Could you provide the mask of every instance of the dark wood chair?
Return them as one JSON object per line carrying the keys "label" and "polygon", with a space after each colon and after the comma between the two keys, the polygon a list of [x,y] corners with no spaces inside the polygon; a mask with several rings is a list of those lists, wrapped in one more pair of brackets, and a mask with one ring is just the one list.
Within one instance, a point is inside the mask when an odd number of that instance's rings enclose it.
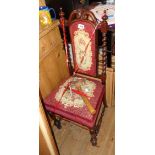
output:
{"label": "dark wood chair", "polygon": [[[68,50],[68,46],[65,32],[64,19],[64,14],[61,9],[60,16],[60,25],[63,30],[64,34],[64,43],[66,54],[66,61],[70,75],[69,79],[64,79],[64,81],[54,90],[51,93],[44,101],[46,109],[52,118],[54,118],[54,123],[60,130],[61,124],[60,120],[63,119],[68,120],[89,130],[91,137],[91,142],[93,146],[97,146],[97,135],[99,131],[106,105],[106,94],[105,90],[106,80],[106,60],[107,46],[106,37],[108,26],[106,21],[107,17],[106,12],[104,12],[103,21],[100,23],[98,23],[94,15],[90,11],[82,9],[72,11],[70,15],[68,23],[69,27],[71,41],[72,47],[72,51],[74,63],[74,70],[71,64],[70,56],[70,52]],[[101,30],[103,38],[102,37],[103,45],[103,62],[102,75],[98,76],[98,51],[97,30]]]}

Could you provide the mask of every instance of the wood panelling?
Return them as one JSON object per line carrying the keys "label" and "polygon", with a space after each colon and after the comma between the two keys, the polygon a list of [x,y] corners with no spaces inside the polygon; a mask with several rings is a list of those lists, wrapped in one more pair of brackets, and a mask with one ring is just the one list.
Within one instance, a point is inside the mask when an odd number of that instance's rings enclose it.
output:
{"label": "wood panelling", "polygon": [[39,0],[39,6],[45,6],[46,4],[45,5],[45,0]]}
{"label": "wood panelling", "polygon": [[46,29],[40,33],[40,41],[39,48],[40,54],[39,52],[40,60],[41,61],[43,60],[45,56],[47,56],[49,52],[53,49],[56,49],[62,41],[59,30],[59,28],[55,25],[60,23],[57,23],[59,22],[55,23],[51,26]]}
{"label": "wood panelling", "polygon": [[58,45],[57,50],[52,50],[40,64],[40,74],[39,72],[40,78],[40,87],[43,98],[47,97],[51,91],[52,90],[57,87],[60,82],[66,78],[68,74],[67,73],[66,64],[64,60],[65,55],[64,51],[63,51],[61,46],[59,46]]}
{"label": "wood panelling", "polygon": [[43,106],[41,102],[41,100],[39,100],[39,154],[42,155],[58,155],[58,151],[53,137],[52,135],[51,128],[50,128],[48,120],[47,120],[45,112]]}
{"label": "wood panelling", "polygon": [[53,21],[53,24],[49,27],[44,28],[40,33],[40,42],[39,40],[40,47],[39,56],[40,54],[39,61],[40,59],[39,68],[39,75],[40,87],[41,93],[43,98],[47,97],[53,89],[57,87],[62,81],[63,80],[69,76],[69,75],[67,71],[66,60],[65,52],[63,48],[63,45],[59,30],[58,26],[59,22],[57,21]]}
{"label": "wood panelling", "polygon": [[110,108],[113,104],[114,106],[114,100],[115,102],[114,98],[115,100],[115,72],[113,68],[107,68],[106,71],[106,94],[107,104]]}

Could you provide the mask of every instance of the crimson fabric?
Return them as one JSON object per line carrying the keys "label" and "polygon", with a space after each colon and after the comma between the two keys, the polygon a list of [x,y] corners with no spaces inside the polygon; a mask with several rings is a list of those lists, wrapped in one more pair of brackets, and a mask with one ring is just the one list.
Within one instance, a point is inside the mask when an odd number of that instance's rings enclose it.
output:
{"label": "crimson fabric", "polygon": [[75,47],[74,38],[74,32],[78,30],[78,25],[80,24],[84,25],[84,31],[89,33],[89,37],[91,38],[91,51],[88,52],[91,52],[92,50],[92,64],[90,70],[85,71],[81,69],[78,69],[77,73],[81,73],[92,76],[96,76],[97,71],[96,67],[97,69],[96,64],[97,66],[96,61],[96,57],[97,59],[96,53],[98,53],[94,50],[96,50],[96,46],[95,33],[94,34],[95,27],[91,24],[87,22],[80,20],[78,21],[77,21],[71,24],[70,27],[70,33],[72,45],[73,56],[74,62],[74,66],[78,65],[77,64],[76,59]]}
{"label": "crimson fabric", "polygon": [[91,97],[90,102],[95,109],[96,109],[96,113],[93,115],[89,112],[85,104],[82,108],[70,107],[68,107],[64,108],[64,105],[56,101],[55,96],[55,95],[59,88],[55,89],[45,100],[45,106],[47,110],[59,115],[73,121],[85,126],[92,128],[94,125],[100,109],[104,93],[104,87],[101,83],[100,81],[90,79],[86,78],[91,81],[92,81],[96,84],[96,88],[94,92],[94,97]]}

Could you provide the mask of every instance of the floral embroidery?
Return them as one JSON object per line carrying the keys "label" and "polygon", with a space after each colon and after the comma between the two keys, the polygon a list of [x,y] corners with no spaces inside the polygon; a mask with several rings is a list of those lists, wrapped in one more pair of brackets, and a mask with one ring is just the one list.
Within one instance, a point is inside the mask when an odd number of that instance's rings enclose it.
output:
{"label": "floral embroidery", "polygon": [[[75,31],[74,34],[74,42],[75,50],[76,58],[76,62],[79,68],[80,69],[84,71],[87,71],[91,69],[92,63],[92,57],[91,44],[90,40],[89,33],[84,31],[85,30],[78,29],[80,30]],[[87,50],[86,48],[86,52],[85,49],[88,44]],[[82,58],[83,60],[81,63]],[[84,60],[83,58],[84,56]]]}
{"label": "floral embroidery", "polygon": [[[94,96],[94,94],[93,94],[96,87],[96,84],[94,82],[90,81],[85,78],[73,77],[72,77],[68,79],[64,84],[60,86],[58,91],[55,96],[56,101],[57,101],[64,105],[65,109],[67,107],[75,107],[79,108],[84,106],[86,104],[83,101],[83,100],[80,95],[76,93],[71,90],[72,89],[73,89],[77,90],[75,86],[76,81],[77,82],[80,82],[82,92],[83,92],[90,98]],[[71,89],[69,89],[69,87],[66,91],[65,90],[65,86],[66,88],[70,82],[70,87]],[[64,90],[65,92],[65,93],[64,94]]]}

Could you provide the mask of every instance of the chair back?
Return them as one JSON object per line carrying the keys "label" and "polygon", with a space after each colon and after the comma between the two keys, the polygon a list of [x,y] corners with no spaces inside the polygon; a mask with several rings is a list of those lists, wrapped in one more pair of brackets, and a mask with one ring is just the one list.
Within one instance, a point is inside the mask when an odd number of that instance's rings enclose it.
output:
{"label": "chair back", "polygon": [[97,60],[98,56],[97,39],[96,40],[97,34],[97,30],[96,32],[97,26],[97,20],[94,15],[94,14],[87,10],[81,9],[77,9],[79,10],[75,10],[70,14],[69,21],[69,28],[73,54],[74,70],[75,72],[85,74],[87,75],[96,77],[97,73]]}
{"label": "chair back", "polygon": [[[108,25],[107,21],[108,17],[106,14],[106,10],[104,10],[103,18],[102,16],[103,21],[99,23],[94,15],[91,11],[84,9],[79,9],[77,10],[73,10],[69,17],[68,24],[69,28],[72,47],[73,58],[74,66],[74,73],[81,73],[89,76],[96,77],[101,79],[103,84],[105,84],[106,80],[106,75],[107,55],[107,37]],[[60,26],[62,27],[63,33],[64,44],[66,53],[67,65],[70,75],[74,74],[73,73],[73,69],[71,64],[70,53],[68,49],[68,45],[65,28],[65,22],[64,13],[60,7]],[[98,41],[97,43],[98,37],[97,30],[100,30],[102,33],[102,43],[103,41],[102,48],[102,73],[99,77],[98,75],[98,66],[99,62],[98,55]]]}

